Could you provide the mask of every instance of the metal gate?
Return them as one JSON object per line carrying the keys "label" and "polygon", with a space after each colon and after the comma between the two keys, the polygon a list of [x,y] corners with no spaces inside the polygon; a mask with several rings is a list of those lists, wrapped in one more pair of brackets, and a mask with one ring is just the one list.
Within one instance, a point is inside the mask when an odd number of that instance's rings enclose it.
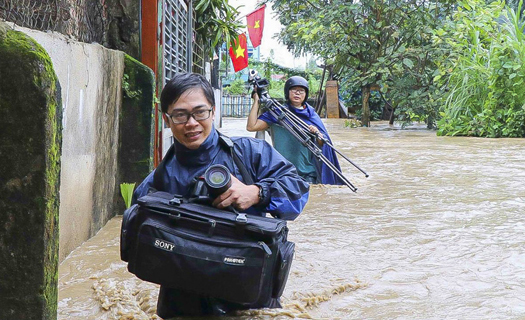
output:
{"label": "metal gate", "polygon": [[189,9],[185,2],[181,0],[165,0],[164,4],[163,25],[163,55],[164,83],[170,80],[176,72],[191,72],[192,58],[192,42],[191,36],[193,33],[191,14]]}
{"label": "metal gate", "polygon": [[220,114],[225,117],[248,117],[250,111],[253,103],[251,97],[247,95],[243,96],[244,95],[234,95],[236,96],[223,95],[221,105],[222,109]]}
{"label": "metal gate", "polygon": [[[189,6],[182,0],[164,0],[162,37],[163,41],[162,45],[163,57],[163,84],[166,84],[176,73],[183,72],[192,72],[192,49],[193,21],[192,16],[191,1],[188,2]],[[165,122],[162,126],[162,155],[164,156],[168,149],[174,142],[170,128]]]}

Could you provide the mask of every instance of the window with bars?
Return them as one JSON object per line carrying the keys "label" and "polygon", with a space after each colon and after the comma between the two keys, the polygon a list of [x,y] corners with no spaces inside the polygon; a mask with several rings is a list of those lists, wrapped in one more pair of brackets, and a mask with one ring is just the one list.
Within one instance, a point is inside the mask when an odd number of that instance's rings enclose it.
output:
{"label": "window with bars", "polygon": [[164,83],[170,80],[175,73],[189,71],[188,60],[188,44],[190,44],[188,40],[188,7],[182,0],[165,0],[164,5],[164,13],[163,17],[164,21],[163,57],[164,65]]}
{"label": "window with bars", "polygon": [[[177,0],[163,0],[163,26],[162,30],[163,82],[165,85],[177,72],[194,72],[204,74],[204,53],[202,49],[201,41],[195,38],[194,28],[195,14],[191,5],[191,1]],[[163,126],[162,150],[163,156],[174,141],[171,131],[168,124],[164,122]]]}

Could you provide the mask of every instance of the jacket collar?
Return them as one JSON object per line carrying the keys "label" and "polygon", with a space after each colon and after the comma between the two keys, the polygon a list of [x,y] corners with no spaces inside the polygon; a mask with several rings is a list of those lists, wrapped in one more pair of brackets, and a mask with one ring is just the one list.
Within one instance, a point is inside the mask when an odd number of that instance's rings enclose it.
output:
{"label": "jacket collar", "polygon": [[210,134],[202,144],[196,149],[189,149],[175,140],[174,146],[174,155],[177,161],[184,166],[193,167],[199,166],[211,163],[211,160],[214,159],[217,154],[220,150],[219,139],[219,135],[216,129],[213,127]]}

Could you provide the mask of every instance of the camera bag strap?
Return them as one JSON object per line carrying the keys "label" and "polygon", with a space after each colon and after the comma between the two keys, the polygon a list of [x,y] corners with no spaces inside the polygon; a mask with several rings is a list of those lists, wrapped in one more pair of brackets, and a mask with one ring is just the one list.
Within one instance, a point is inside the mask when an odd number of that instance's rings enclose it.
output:
{"label": "camera bag strap", "polygon": [[164,191],[162,180],[162,176],[164,175],[166,164],[167,159],[169,159],[173,157],[175,146],[172,144],[163,158],[155,170],[153,178],[153,188],[157,190],[158,191]]}
{"label": "camera bag strap", "polygon": [[[234,147],[235,143],[231,139],[225,135],[217,131],[219,135],[219,139],[222,145],[229,150],[235,164],[239,169],[245,183],[245,184],[249,185],[254,184],[254,180],[252,178],[243,162],[235,151]],[[163,191],[162,177],[164,174],[167,160],[172,158],[174,153],[174,144],[168,150],[166,154],[155,170],[153,178],[153,187],[158,191]]]}
{"label": "camera bag strap", "polygon": [[219,137],[221,142],[226,146],[227,146],[237,167],[238,167],[241,174],[245,183],[249,185],[254,184],[254,182],[251,176],[248,172],[246,167],[243,162],[235,151],[234,146],[235,145],[233,141],[228,137],[219,132]]}

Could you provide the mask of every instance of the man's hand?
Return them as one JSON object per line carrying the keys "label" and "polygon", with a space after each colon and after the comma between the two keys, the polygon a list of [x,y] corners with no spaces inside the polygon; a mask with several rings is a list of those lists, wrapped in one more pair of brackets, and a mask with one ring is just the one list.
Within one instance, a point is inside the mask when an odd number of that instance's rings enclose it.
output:
{"label": "man's hand", "polygon": [[257,91],[257,87],[255,86],[251,94],[252,99],[256,100],[254,101],[259,101],[259,97]]}
{"label": "man's hand", "polygon": [[217,197],[212,203],[212,205],[220,209],[223,209],[231,205],[236,209],[241,210],[245,210],[259,202],[259,187],[255,185],[246,185],[236,178],[235,176],[231,175],[232,183],[231,187],[222,194]]}

